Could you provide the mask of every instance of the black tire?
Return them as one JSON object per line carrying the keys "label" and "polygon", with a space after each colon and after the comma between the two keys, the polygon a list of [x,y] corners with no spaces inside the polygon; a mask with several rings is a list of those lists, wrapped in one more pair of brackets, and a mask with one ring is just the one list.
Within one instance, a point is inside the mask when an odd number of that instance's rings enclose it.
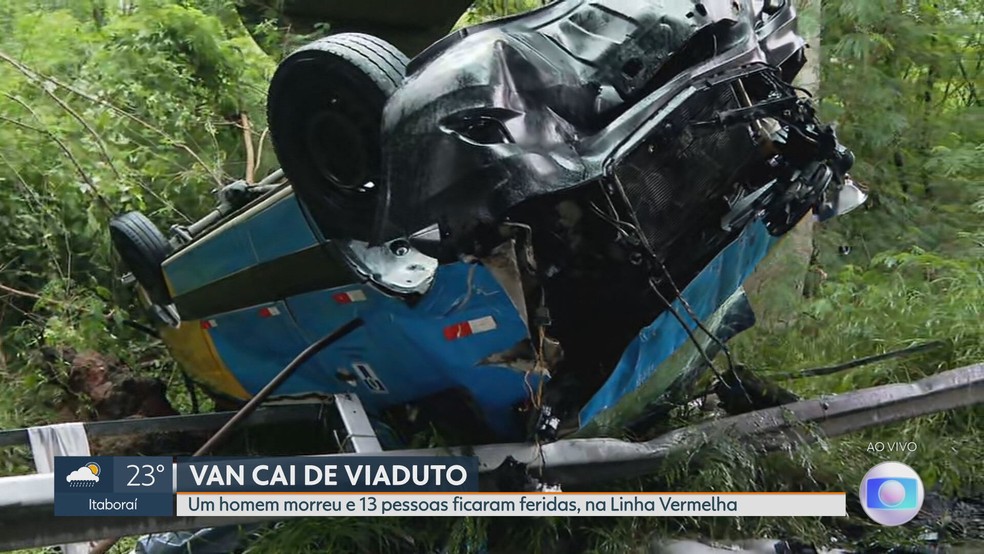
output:
{"label": "black tire", "polygon": [[403,81],[408,60],[398,49],[379,38],[359,33],[341,33],[315,41],[295,51],[279,65],[270,84],[267,106],[271,136],[279,161],[295,192],[311,214],[323,234],[329,238],[350,238],[366,240],[371,233],[382,176],[380,133],[382,113],[386,102]]}
{"label": "black tire", "polygon": [[172,251],[172,247],[166,238],[150,220],[141,213],[135,211],[116,216],[110,222],[109,226],[112,243],[124,264],[147,293],[152,302],[159,305],[167,305],[173,303],[160,265]]}

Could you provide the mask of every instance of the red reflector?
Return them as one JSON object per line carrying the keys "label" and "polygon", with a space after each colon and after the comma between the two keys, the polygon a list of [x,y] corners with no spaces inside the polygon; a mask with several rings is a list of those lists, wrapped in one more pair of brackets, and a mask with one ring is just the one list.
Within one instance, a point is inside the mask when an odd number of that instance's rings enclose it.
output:
{"label": "red reflector", "polygon": [[444,329],[444,336],[446,340],[453,340],[469,336],[472,334],[472,330],[468,322],[463,322],[449,326]]}
{"label": "red reflector", "polygon": [[341,292],[332,295],[333,300],[337,303],[342,304],[347,304],[349,303],[366,301],[367,297],[364,291],[360,290],[353,290],[349,291]]}
{"label": "red reflector", "polygon": [[497,324],[492,316],[486,316],[481,318],[471,320],[449,326],[444,329],[444,335],[447,340],[453,340],[466,337],[477,333],[481,333],[497,329]]}
{"label": "red reflector", "polygon": [[207,330],[218,326],[216,320],[202,320],[201,323],[201,328]]}
{"label": "red reflector", "polygon": [[260,317],[267,318],[279,315],[279,310],[275,307],[264,307],[259,310]]}

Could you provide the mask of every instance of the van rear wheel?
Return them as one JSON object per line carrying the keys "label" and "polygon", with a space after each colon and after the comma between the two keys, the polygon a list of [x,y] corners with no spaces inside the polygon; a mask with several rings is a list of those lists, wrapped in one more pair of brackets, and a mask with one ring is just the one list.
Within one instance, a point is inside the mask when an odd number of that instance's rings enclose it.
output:
{"label": "van rear wheel", "polygon": [[306,207],[325,236],[332,238],[368,239],[372,229],[381,179],[381,148],[380,131],[384,104],[402,82],[408,59],[393,46],[379,38],[359,33],[341,33],[312,42],[291,54],[278,67],[270,85],[267,106],[271,137],[280,162],[298,197]]}
{"label": "van rear wheel", "polygon": [[140,212],[133,211],[113,217],[109,225],[111,240],[124,265],[131,272],[138,283],[146,292],[153,303],[164,306],[168,305],[172,302],[161,265],[173,249],[168,240],[152,222]]}

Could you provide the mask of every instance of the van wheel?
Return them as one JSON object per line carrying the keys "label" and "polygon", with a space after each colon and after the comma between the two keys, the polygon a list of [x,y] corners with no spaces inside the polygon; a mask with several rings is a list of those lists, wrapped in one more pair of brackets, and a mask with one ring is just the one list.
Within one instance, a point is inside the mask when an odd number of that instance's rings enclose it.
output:
{"label": "van wheel", "polygon": [[402,82],[408,60],[398,49],[379,38],[359,33],[340,33],[311,43],[294,52],[279,65],[270,84],[267,105],[271,137],[280,162],[298,197],[310,212],[323,234],[329,238],[349,238],[366,240],[371,233],[381,181],[381,120],[385,103]]}
{"label": "van wheel", "polygon": [[161,265],[173,249],[167,239],[149,219],[141,213],[135,211],[116,216],[110,222],[109,226],[112,243],[127,269],[133,274],[136,280],[147,293],[152,302],[159,305],[169,305],[172,301],[163,273]]}

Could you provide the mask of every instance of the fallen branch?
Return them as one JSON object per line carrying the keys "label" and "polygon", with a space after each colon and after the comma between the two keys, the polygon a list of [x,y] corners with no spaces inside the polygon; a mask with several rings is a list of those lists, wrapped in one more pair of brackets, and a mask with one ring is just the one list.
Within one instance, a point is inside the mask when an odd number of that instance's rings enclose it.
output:
{"label": "fallen branch", "polygon": [[[27,298],[62,307],[66,307],[70,305],[70,302],[60,299],[46,297],[30,292],[17,289],[1,284],[0,285],[0,292],[4,292],[10,295]],[[20,313],[26,316],[35,315],[18,309]],[[3,306],[9,305],[8,303]],[[16,306],[13,306],[16,310]]]}
{"label": "fallen branch", "polygon": [[771,377],[778,378],[792,379],[804,377],[828,375],[842,371],[882,361],[893,358],[901,357],[925,351],[936,349],[946,345],[944,341],[933,341],[913,346],[876,355],[860,358],[839,364],[830,366],[809,369],[796,372],[788,372],[775,374]]}
{"label": "fallen branch", "polygon": [[0,290],[9,294],[39,300],[41,299],[41,296],[30,292],[24,291],[0,284]]}

